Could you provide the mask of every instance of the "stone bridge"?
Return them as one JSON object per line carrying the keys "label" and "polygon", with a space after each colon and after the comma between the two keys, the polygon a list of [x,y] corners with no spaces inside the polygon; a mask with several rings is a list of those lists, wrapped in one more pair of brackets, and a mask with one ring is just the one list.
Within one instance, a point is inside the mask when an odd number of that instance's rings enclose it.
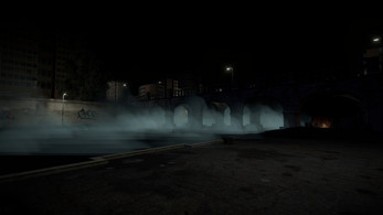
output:
{"label": "stone bridge", "polygon": [[290,83],[262,89],[257,88],[242,90],[235,90],[184,97],[179,97],[142,101],[148,108],[158,108],[164,111],[166,120],[177,127],[194,128],[210,127],[227,128],[237,128],[253,130],[267,130],[271,129],[306,126],[326,128],[330,127],[337,128],[368,129],[383,131],[383,117],[382,113],[383,107],[383,79],[381,75],[360,77],[341,81],[334,81],[307,83],[303,84],[295,83]]}

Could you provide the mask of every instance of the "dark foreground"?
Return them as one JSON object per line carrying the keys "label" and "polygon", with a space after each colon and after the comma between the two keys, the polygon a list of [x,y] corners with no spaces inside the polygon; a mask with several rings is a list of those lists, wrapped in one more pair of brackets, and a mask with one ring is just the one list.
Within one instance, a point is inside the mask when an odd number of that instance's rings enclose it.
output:
{"label": "dark foreground", "polygon": [[107,164],[96,167],[57,174],[26,179],[21,181],[0,183],[0,214],[189,214],[346,214],[383,214],[383,147],[380,143],[362,142],[349,144],[346,140],[317,140],[270,138],[253,140],[249,139],[235,140],[229,144],[214,144],[125,158],[111,161]]}

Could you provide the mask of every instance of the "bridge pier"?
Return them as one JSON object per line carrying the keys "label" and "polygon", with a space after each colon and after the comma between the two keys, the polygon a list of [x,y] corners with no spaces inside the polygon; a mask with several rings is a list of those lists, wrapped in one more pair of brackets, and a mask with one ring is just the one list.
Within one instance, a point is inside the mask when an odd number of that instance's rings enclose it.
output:
{"label": "bridge pier", "polygon": [[283,112],[284,128],[299,127],[300,125],[300,112],[296,111],[285,111]]}
{"label": "bridge pier", "polygon": [[232,128],[242,130],[243,128],[243,111],[241,110],[236,110],[234,109],[231,114],[231,126]]}
{"label": "bridge pier", "polygon": [[165,123],[166,127],[175,128],[174,117],[174,113],[172,111],[166,110],[165,113]]}
{"label": "bridge pier", "polygon": [[233,129],[237,129],[241,131],[243,130],[243,115],[244,105],[241,103],[235,103],[231,105],[229,105],[231,110],[231,126]]}
{"label": "bridge pier", "polygon": [[202,107],[195,107],[191,109],[189,114],[188,117],[188,126],[193,129],[202,129],[203,127],[203,114]]}
{"label": "bridge pier", "polygon": [[224,121],[224,112],[222,111],[218,111],[214,113],[215,122],[214,127],[217,128],[223,128],[225,126]]}
{"label": "bridge pier", "polygon": [[261,123],[261,115],[259,111],[253,111],[255,112],[251,112],[250,117],[250,124],[249,126],[254,128],[257,132],[260,132],[264,130],[264,129]]}

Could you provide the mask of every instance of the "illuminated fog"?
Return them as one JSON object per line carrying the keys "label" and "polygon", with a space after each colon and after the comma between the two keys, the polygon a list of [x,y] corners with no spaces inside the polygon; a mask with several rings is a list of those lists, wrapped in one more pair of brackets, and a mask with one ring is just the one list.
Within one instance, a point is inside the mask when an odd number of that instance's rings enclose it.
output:
{"label": "illuminated fog", "polygon": [[202,98],[194,97],[182,104],[177,105],[172,109],[165,109],[157,105],[149,106],[137,106],[117,109],[118,111],[99,120],[88,120],[89,124],[81,124],[66,121],[63,125],[60,113],[48,113],[44,119],[35,122],[32,118],[25,118],[29,126],[3,127],[0,131],[0,154],[8,154],[50,153],[55,154],[102,154],[148,148],[181,143],[190,143],[215,139],[224,134],[256,133],[279,128],[283,126],[283,111],[280,106],[274,107],[265,104],[251,105],[244,105],[242,115],[233,115],[232,110],[228,104],[213,102],[208,103]]}

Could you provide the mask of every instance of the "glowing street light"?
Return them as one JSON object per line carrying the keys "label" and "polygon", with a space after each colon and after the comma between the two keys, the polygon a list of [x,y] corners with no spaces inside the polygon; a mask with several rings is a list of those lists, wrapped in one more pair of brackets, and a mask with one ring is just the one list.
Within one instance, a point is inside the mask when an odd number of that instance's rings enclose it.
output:
{"label": "glowing street light", "polygon": [[376,36],[372,38],[372,42],[376,44],[381,42],[381,37],[377,36]]}
{"label": "glowing street light", "polygon": [[62,96],[62,124],[63,126],[64,112],[64,104],[65,96],[69,95],[65,92],[64,92]]}
{"label": "glowing street light", "polygon": [[371,40],[372,40],[372,44],[376,47],[379,47],[379,54],[377,55],[378,59],[378,69],[380,73],[382,72],[383,64],[382,49],[381,40],[382,40],[381,36],[377,35],[374,35],[376,36],[373,36]]}
{"label": "glowing street light", "polygon": [[231,84],[233,88],[233,86],[234,80],[233,82],[234,78],[234,71],[233,67],[229,66],[226,66],[225,69],[226,72],[231,73]]}
{"label": "glowing street light", "polygon": [[225,69],[228,73],[229,72],[233,71],[233,68],[230,66],[226,66],[228,67],[225,67]]}

